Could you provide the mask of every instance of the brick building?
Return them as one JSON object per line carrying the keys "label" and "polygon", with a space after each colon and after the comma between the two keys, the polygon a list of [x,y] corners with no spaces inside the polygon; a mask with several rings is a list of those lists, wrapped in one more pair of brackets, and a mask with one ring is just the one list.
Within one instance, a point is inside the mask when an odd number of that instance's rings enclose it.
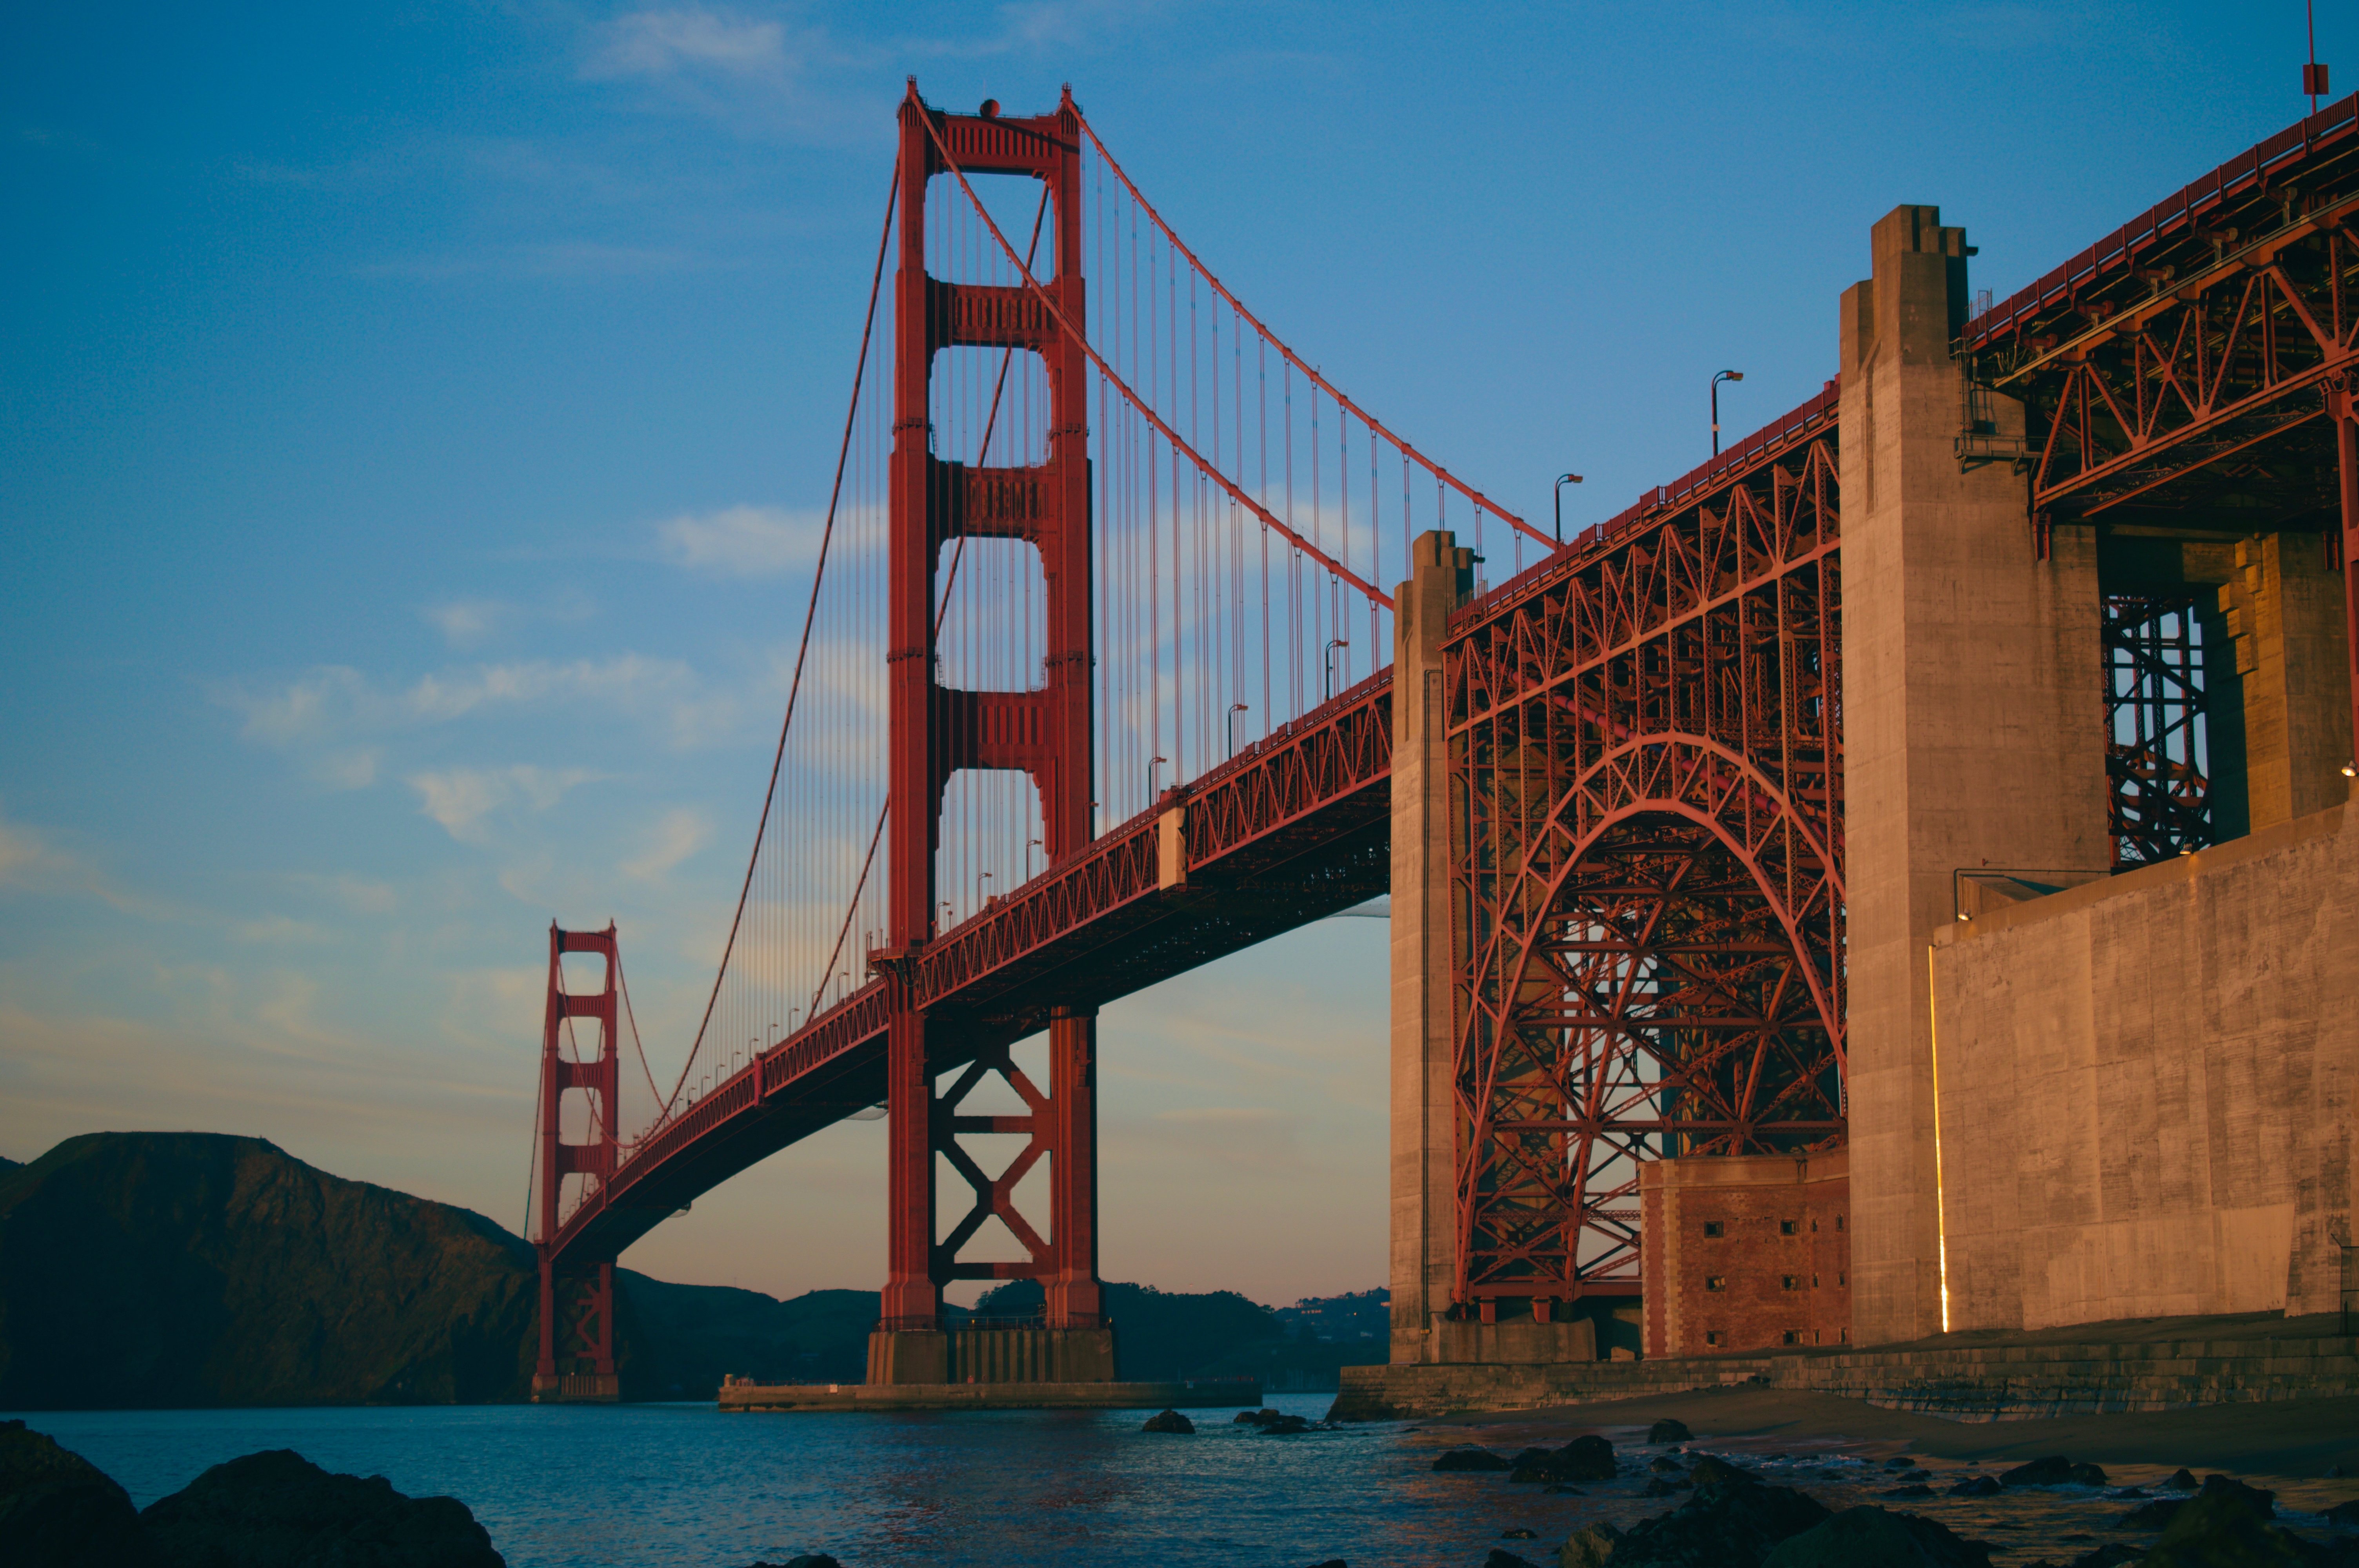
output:
{"label": "brick building", "polygon": [[1696,1157],[1647,1163],[1641,1167],[1646,1355],[1651,1358],[1848,1342],[1851,1318],[1848,1152],[1838,1150],[1805,1156]]}

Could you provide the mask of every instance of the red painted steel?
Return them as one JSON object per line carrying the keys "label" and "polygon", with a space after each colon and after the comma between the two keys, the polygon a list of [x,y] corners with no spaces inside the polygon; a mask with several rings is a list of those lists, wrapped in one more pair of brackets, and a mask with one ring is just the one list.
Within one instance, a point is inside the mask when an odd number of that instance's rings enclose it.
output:
{"label": "red painted steel", "polygon": [[[1843,1138],[1843,923],[1837,386],[1823,393],[1451,617],[1446,659],[1453,809],[1461,1310],[1636,1289],[1636,1162],[1669,1153],[1821,1148]],[[1103,1003],[1384,890],[1391,745],[1389,673],[1363,683],[1100,838],[1052,826],[1051,867],[950,931],[933,929],[933,831],[943,781],[955,766],[1021,767],[1040,784],[1045,820],[1087,797],[1087,591],[1049,593],[1068,684],[1041,693],[948,693],[932,679],[932,562],[947,538],[1024,537],[1088,581],[1082,419],[1060,405],[1049,461],[1036,470],[958,470],[925,451],[926,375],[938,348],[963,342],[1045,354],[1052,384],[1073,386],[1086,363],[1127,392],[1084,341],[1071,164],[1089,132],[1070,103],[1034,121],[936,114],[912,94],[903,107],[893,625],[892,930],[866,988],[761,1051],[755,1062],[604,1169],[562,1227],[544,1198],[545,1257],[605,1260],[683,1201],[813,1129],[888,1098],[896,1137],[891,1320],[932,1322],[942,1281],[978,1271],[1038,1274],[1069,1321],[1087,1321],[1095,1242],[1089,1022]],[[2357,98],[2237,158],[1962,330],[1957,347],[1978,381],[2026,398],[2039,527],[2152,501],[2160,487],[2327,413],[2337,442],[2343,558],[2359,560],[2359,428],[2351,405],[2359,202],[2335,193],[2359,164]],[[1019,288],[963,287],[923,276],[923,190],[932,175],[970,170],[1044,178],[1057,209],[1055,266],[1040,284],[981,213],[1027,283]],[[1006,1202],[1019,1176],[950,1153],[975,1198],[942,1246],[934,1246],[933,1159],[985,1130],[1027,1137],[1019,1166],[1070,1164],[1043,1236]],[[957,1249],[991,1215],[1009,1220],[1030,1257],[1010,1267],[962,1264]],[[989,1073],[1007,1076],[1026,1110],[1007,1119],[964,1116],[964,1093]],[[1006,1045],[1046,1028],[1052,1038],[1047,1088],[1015,1071]],[[1176,880],[1163,849],[1168,820],[1184,846]],[[1249,494],[1228,499],[1283,531]]]}
{"label": "red painted steel", "polygon": [[1843,1141],[1843,919],[1836,435],[1830,395],[1796,412],[1678,504],[1618,519],[1593,545],[1458,613],[1444,656],[1453,801],[1458,1246],[1452,1311],[1493,1316],[1501,1298],[1549,1302],[1637,1292],[1637,1165],[1652,1157],[1826,1147]]}
{"label": "red painted steel", "polygon": [[[915,958],[936,935],[936,863],[944,787],[958,769],[1022,770],[1038,788],[1046,852],[1053,864],[1077,855],[1090,840],[1093,802],[1091,522],[1083,345],[1055,319],[1084,319],[1078,122],[1069,94],[1053,114],[1024,119],[951,115],[928,108],[911,83],[900,112],[899,228],[890,536],[890,958]],[[947,1280],[975,1275],[957,1256],[985,1217],[998,1217],[1030,1256],[987,1277],[1035,1277],[1055,1281],[1053,1326],[1097,1326],[1101,1321],[1093,1240],[1094,1141],[1039,1098],[1026,1127],[1032,1140],[1005,1176],[986,1181],[956,1133],[980,1130],[953,1111],[986,1063],[1030,1101],[1039,1097],[999,1049],[986,1048],[947,1100],[936,1101],[932,1076],[951,1046],[902,965],[888,961],[888,1273],[882,1314],[905,1324],[934,1321]],[[939,568],[944,544],[965,535],[1023,539],[1037,549],[1047,586],[1045,684],[1037,691],[973,691],[939,683]],[[927,189],[951,155],[976,171],[1028,176],[1048,186],[1053,237],[1053,282],[1026,290],[948,282],[927,274]],[[1041,356],[1048,374],[1049,422],[1048,460],[1038,468],[971,470],[933,455],[929,395],[936,355],[957,346],[1006,347]],[[1015,1184],[1043,1156],[1050,1162],[1053,1208],[1074,1221],[1051,1244],[1016,1211]],[[935,1175],[938,1153],[976,1186],[980,1205],[938,1244]],[[1094,1011],[1063,1017],[1052,1046],[1068,1082],[1094,1071]]]}
{"label": "red painted steel", "polygon": [[[614,1375],[612,1311],[612,1269],[614,1253],[564,1249],[559,1219],[561,1183],[576,1174],[601,1191],[614,1172],[618,1147],[618,1038],[619,961],[616,931],[568,932],[550,926],[539,1107],[539,1225],[538,1238],[540,1340],[535,1377],[553,1379],[588,1361],[588,1371],[608,1379]],[[602,957],[605,971],[599,991],[577,995],[565,990],[561,959],[569,952]],[[560,1130],[563,1097],[571,1092],[588,1096],[590,1138],[581,1144],[563,1141]],[[597,1054],[588,1061],[566,1054],[563,1046],[574,1019],[588,1019],[599,1028]]]}

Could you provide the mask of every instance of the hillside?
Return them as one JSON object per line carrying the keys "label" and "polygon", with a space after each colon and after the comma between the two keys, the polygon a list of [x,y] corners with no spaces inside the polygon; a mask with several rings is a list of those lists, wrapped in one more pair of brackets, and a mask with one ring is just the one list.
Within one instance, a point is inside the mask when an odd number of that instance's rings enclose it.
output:
{"label": "hillside", "polygon": [[[1107,1310],[1115,1324],[1119,1376],[1126,1379],[1147,1380],[1190,1378],[1252,1346],[1282,1340],[1285,1332],[1267,1309],[1234,1292],[1167,1292],[1149,1286],[1109,1281],[1104,1285]],[[996,1287],[978,1300],[974,1313],[987,1316],[1032,1316],[1043,1311],[1044,1294],[1038,1281],[1014,1281]]]}
{"label": "hillside", "polygon": [[[526,1398],[537,1344],[535,1255],[530,1246],[481,1215],[321,1172],[260,1139],[199,1133],[98,1133],[68,1140],[27,1165],[0,1161],[0,1409],[38,1409],[502,1401]],[[710,1400],[727,1372],[765,1379],[859,1381],[879,1303],[876,1292],[827,1289],[782,1301],[752,1290],[671,1283],[617,1270],[618,1369],[625,1400]],[[1331,1370],[1337,1346],[1308,1347],[1266,1310],[1232,1292],[1188,1294],[1117,1282],[1107,1287],[1125,1378],[1152,1379],[1245,1372],[1284,1378],[1301,1362]],[[1031,1315],[1041,1310],[1040,1286],[1018,1281],[995,1290],[977,1309],[987,1315]]]}
{"label": "hillside", "polygon": [[617,1316],[633,1324],[637,1355],[625,1370],[625,1394],[632,1399],[702,1400],[713,1398],[723,1374],[746,1375],[763,1381],[861,1381],[865,1376],[866,1339],[879,1314],[879,1293],[847,1290],[813,1291],[784,1301],[747,1289],[670,1284],[631,1271],[618,1270],[619,1292],[625,1298]]}
{"label": "hillside", "polygon": [[19,1408],[467,1401],[520,1398],[527,1386],[536,1271],[530,1248],[482,1216],[316,1171],[262,1140],[201,1133],[102,1133],[70,1139],[31,1163],[0,1174],[0,1406]]}

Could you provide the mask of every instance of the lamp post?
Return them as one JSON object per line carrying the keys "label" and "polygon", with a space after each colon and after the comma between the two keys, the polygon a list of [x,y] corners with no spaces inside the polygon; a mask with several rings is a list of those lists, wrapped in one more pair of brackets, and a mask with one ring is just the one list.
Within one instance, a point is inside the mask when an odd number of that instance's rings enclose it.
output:
{"label": "lamp post", "polygon": [[1564,542],[1561,523],[1561,489],[1567,483],[1583,483],[1582,476],[1571,473],[1567,473],[1559,477],[1555,482],[1555,536],[1557,546],[1561,547]]}
{"label": "lamp post", "polygon": [[1235,754],[1236,749],[1234,732],[1234,722],[1236,715],[1249,710],[1249,705],[1242,702],[1232,704],[1228,711],[1228,755],[1233,758]]}
{"label": "lamp post", "polygon": [[1158,766],[1168,762],[1169,759],[1163,756],[1158,755],[1150,758],[1148,765],[1148,805],[1152,806],[1156,799],[1155,779],[1156,770]]}
{"label": "lamp post", "polygon": [[1326,645],[1325,656],[1326,698],[1332,699],[1333,693],[1334,671],[1334,653],[1336,649],[1349,647],[1348,640],[1338,638],[1330,641]]}
{"label": "lamp post", "polygon": [[1717,389],[1722,381],[1740,382],[1744,379],[1743,373],[1732,370],[1723,370],[1714,375],[1711,386],[1712,430],[1712,447],[1713,455],[1717,456],[1720,449],[1720,423],[1717,409]]}

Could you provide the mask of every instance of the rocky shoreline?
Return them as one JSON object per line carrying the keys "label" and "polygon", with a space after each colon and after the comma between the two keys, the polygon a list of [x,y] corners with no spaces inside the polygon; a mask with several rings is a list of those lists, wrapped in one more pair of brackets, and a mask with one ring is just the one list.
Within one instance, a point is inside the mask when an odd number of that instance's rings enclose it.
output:
{"label": "rocky shoreline", "polygon": [[506,1568],[468,1507],[450,1497],[410,1498],[382,1478],[328,1473],[288,1449],[261,1452],[213,1465],[179,1491],[136,1510],[124,1488],[94,1465],[19,1420],[0,1422],[0,1559],[16,1568]]}

